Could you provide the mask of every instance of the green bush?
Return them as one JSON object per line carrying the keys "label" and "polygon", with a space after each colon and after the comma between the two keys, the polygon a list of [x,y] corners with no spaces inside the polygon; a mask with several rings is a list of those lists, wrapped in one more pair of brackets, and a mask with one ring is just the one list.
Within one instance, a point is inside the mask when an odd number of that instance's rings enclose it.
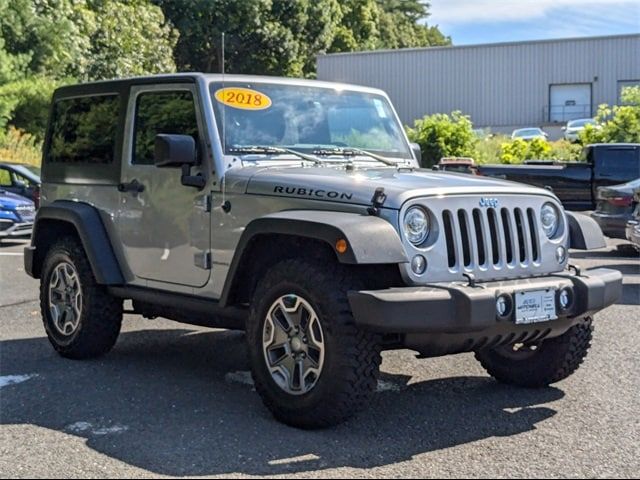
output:
{"label": "green bush", "polygon": [[477,140],[472,129],[472,124],[468,116],[464,115],[458,111],[454,111],[451,115],[443,114],[429,115],[415,121],[414,128],[407,127],[407,132],[410,140],[419,144],[422,152],[422,165],[428,167],[438,163],[441,158],[449,156],[472,156]]}
{"label": "green bush", "polygon": [[589,125],[579,134],[580,142],[585,145],[591,143],[626,143],[624,142],[636,143],[640,142],[640,85],[623,89],[621,96],[621,105],[611,107],[605,104],[599,106],[597,114],[595,118],[596,122],[595,126]]}
{"label": "green bush", "polygon": [[42,141],[45,134],[52,94],[54,90],[61,83],[44,77],[31,77],[25,79],[0,85],[0,131],[5,131],[10,125],[33,136],[38,141]]}
{"label": "green bush", "polygon": [[548,141],[537,138],[529,141],[518,138],[501,144],[499,160],[503,163],[515,164],[513,163],[521,163],[526,160],[551,159],[552,148]]}
{"label": "green bush", "polygon": [[581,144],[573,143],[563,139],[554,142],[550,142],[551,150],[549,157],[555,160],[566,161],[578,161],[583,148]]}
{"label": "green bush", "polygon": [[502,143],[503,144],[510,141],[510,139],[503,135],[493,135],[477,141],[475,147],[472,157],[478,164],[495,163],[499,161]]}

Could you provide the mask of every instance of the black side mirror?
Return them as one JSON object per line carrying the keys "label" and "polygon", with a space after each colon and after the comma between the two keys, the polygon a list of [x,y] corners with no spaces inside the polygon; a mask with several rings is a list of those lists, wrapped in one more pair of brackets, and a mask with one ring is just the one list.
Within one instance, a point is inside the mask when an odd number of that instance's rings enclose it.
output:
{"label": "black side mirror", "polygon": [[418,164],[418,167],[422,165],[422,154],[421,149],[419,144],[415,143],[410,143],[410,146],[413,153]]}
{"label": "black side mirror", "polygon": [[157,168],[182,168],[181,182],[183,185],[203,189],[206,184],[206,179],[201,175],[191,175],[191,167],[198,164],[196,148],[196,143],[193,137],[186,135],[158,134],[155,138],[154,163]]}
{"label": "black side mirror", "polygon": [[197,164],[196,145],[195,140],[189,135],[157,134],[155,138],[155,145],[154,160],[155,166],[162,168],[181,167],[185,165],[193,166]]}

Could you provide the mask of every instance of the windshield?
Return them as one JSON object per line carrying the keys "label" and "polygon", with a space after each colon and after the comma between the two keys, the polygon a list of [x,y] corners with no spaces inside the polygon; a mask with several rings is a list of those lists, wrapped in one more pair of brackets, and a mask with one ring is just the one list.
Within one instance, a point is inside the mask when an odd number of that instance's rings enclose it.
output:
{"label": "windshield", "polygon": [[[336,147],[360,149],[374,152],[386,157],[411,158],[411,154],[399,124],[386,98],[375,94],[326,88],[262,83],[225,83],[212,83],[211,88],[212,100],[221,139],[225,141],[225,152],[245,146],[263,146],[288,148],[311,153],[319,148]],[[222,130],[223,119],[225,124],[224,135]]]}
{"label": "windshield", "polygon": [[513,134],[516,136],[527,136],[536,135],[540,135],[543,133],[538,129],[525,129],[523,130],[518,130]]}
{"label": "windshield", "polygon": [[569,122],[568,127],[571,128],[579,127],[583,127],[590,124],[596,123],[592,120],[588,119],[586,120],[577,120]]}

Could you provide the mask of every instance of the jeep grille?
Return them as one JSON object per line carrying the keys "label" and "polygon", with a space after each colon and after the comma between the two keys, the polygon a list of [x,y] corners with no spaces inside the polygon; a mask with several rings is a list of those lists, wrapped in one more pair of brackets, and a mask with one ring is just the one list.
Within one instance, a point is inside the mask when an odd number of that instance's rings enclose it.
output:
{"label": "jeep grille", "polygon": [[551,202],[561,208],[557,201],[549,195],[537,195],[513,193],[496,193],[491,196],[492,203],[482,200],[486,197],[472,194],[440,195],[413,198],[405,203],[400,212],[400,219],[412,205],[420,205],[430,212],[433,223],[432,233],[424,245],[414,246],[403,236],[403,243],[410,259],[417,254],[425,256],[428,264],[426,273],[420,276],[413,273],[409,263],[402,269],[406,277],[416,284],[453,281],[465,281],[465,275],[471,274],[479,281],[490,281],[504,279],[533,277],[562,271],[566,264],[557,262],[556,249],[561,245],[566,247],[568,243],[568,229],[564,217],[556,237],[551,240],[543,233],[540,221],[540,209],[545,202]]}
{"label": "jeep grille", "polygon": [[458,272],[464,267],[471,270],[475,267],[488,267],[490,263],[494,267],[521,265],[538,264],[540,260],[539,256],[538,233],[535,213],[532,208],[492,208],[484,209],[476,208],[471,211],[464,209],[442,211],[442,221],[445,236],[449,269],[453,272]]}

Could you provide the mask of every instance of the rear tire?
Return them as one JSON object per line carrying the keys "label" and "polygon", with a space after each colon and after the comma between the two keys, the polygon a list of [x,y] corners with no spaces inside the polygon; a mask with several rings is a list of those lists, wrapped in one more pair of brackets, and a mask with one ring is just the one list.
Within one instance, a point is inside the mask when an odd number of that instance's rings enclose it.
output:
{"label": "rear tire", "polygon": [[533,345],[523,345],[517,352],[513,345],[487,350],[476,351],[476,358],[490,375],[500,382],[528,388],[543,388],[567,378],[577,370],[586,356],[591,345],[593,328],[591,317],[586,317],[580,323],[575,325],[562,335],[541,342]]}
{"label": "rear tire", "polygon": [[[347,291],[357,287],[358,281],[349,270],[339,265],[313,263],[297,260],[285,260],[272,267],[260,281],[255,293],[247,329],[247,339],[253,378],[257,391],[276,419],[291,426],[307,429],[327,427],[341,423],[360,410],[375,390],[381,361],[378,337],[356,328],[348,301]],[[306,362],[311,358],[313,347],[315,369],[305,378]],[[294,364],[300,362],[299,370],[286,366],[287,362]],[[308,324],[315,324],[316,333],[309,333]],[[298,377],[299,371],[303,380],[289,381]],[[305,321],[300,318],[314,318],[318,320]],[[288,312],[283,322],[282,311]],[[271,346],[284,344],[284,349]],[[273,333],[278,328],[280,337]],[[279,321],[283,328],[274,325]]]}
{"label": "rear tire", "polygon": [[40,291],[41,311],[46,332],[50,342],[61,356],[73,359],[86,359],[100,356],[110,351],[116,342],[121,328],[123,312],[123,301],[109,295],[105,287],[97,284],[87,257],[81,244],[74,237],[65,237],[54,244],[47,253],[43,266]]}

